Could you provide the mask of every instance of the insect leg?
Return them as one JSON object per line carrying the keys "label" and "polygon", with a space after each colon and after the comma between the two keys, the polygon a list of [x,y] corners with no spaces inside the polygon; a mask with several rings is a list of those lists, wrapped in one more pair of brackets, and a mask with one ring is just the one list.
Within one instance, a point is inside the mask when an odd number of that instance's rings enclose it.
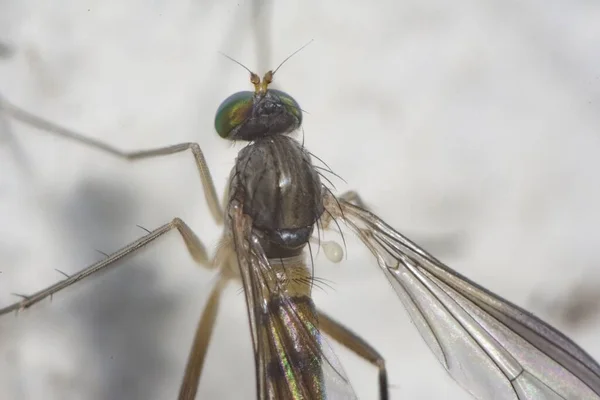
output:
{"label": "insect leg", "polygon": [[25,309],[31,306],[69,286],[93,274],[110,266],[114,266],[116,262],[142,248],[176,227],[182,237],[191,256],[198,263],[207,267],[212,267],[209,260],[204,246],[188,225],[178,218],[174,218],[172,221],[156,229],[121,249],[111,254],[104,259],[90,266],[71,276],[29,296],[22,296],[23,300],[1,309],[0,310],[0,315],[6,314],[13,311],[17,311]]}
{"label": "insect leg", "polygon": [[121,150],[96,139],[89,138],[81,134],[48,121],[11,104],[0,98],[0,111],[4,110],[15,119],[22,122],[61,137],[76,141],[86,146],[94,148],[120,158],[130,161],[169,155],[182,152],[189,149],[193,154],[200,176],[203,187],[206,200],[214,220],[221,225],[223,221],[223,211],[217,195],[209,169],[202,151],[200,147],[197,143],[182,143],[153,149],[137,151],[127,152]]}
{"label": "insect leg", "polygon": [[379,396],[380,400],[385,400],[389,399],[387,373],[384,358],[369,344],[363,339],[351,331],[351,330],[320,311],[318,311],[319,326],[322,331],[330,336],[335,340],[356,354],[369,362],[378,368],[379,372]]}
{"label": "insect leg", "polygon": [[188,358],[183,380],[181,385],[178,400],[194,400],[196,395],[207,349],[211,338],[219,306],[220,296],[225,285],[229,279],[224,275],[220,273],[218,282],[212,290],[207,303],[198,324],[192,346]]}

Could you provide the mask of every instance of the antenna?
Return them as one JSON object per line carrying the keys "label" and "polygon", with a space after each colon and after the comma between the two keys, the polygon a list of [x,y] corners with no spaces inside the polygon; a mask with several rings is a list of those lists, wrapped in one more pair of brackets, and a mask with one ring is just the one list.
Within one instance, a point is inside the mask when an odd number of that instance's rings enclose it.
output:
{"label": "antenna", "polygon": [[269,84],[272,83],[274,74],[278,71],[280,67],[284,64],[292,57],[302,50],[314,41],[314,39],[312,39],[301,47],[288,56],[273,70],[268,71],[264,76],[261,84],[260,85],[260,90],[264,93],[267,89]]}
{"label": "antenna", "polygon": [[259,76],[248,68],[245,65],[224,53],[219,51],[219,55],[220,54],[243,68],[250,73],[250,80],[253,85],[254,85],[255,91],[255,92],[259,92],[261,89],[261,81]]}
{"label": "antenna", "polygon": [[285,63],[292,57],[298,53],[309,45],[315,40],[313,39],[311,39],[311,40],[295,51],[283,60],[275,70],[273,70],[271,75],[274,75],[284,63]]}
{"label": "antenna", "polygon": [[219,51],[219,55],[220,54],[243,68],[250,73],[250,80],[254,87],[256,93],[265,93],[269,85],[273,82],[273,77],[278,70],[292,57],[298,53],[305,48],[315,40],[311,39],[310,41],[305,44],[288,56],[273,70],[267,71],[261,81],[260,77],[243,64],[231,57],[224,53]]}

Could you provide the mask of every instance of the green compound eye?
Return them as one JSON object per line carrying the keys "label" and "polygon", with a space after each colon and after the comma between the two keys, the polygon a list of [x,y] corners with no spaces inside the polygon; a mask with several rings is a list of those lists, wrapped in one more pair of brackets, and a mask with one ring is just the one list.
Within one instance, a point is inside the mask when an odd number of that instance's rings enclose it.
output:
{"label": "green compound eye", "polygon": [[269,89],[269,93],[276,95],[285,107],[287,112],[288,112],[297,118],[297,123],[299,127],[302,122],[302,111],[299,105],[293,97],[282,91],[274,89]]}
{"label": "green compound eye", "polygon": [[265,93],[244,91],[235,93],[222,102],[215,115],[215,129],[221,137],[230,140],[253,140],[272,135],[289,133],[299,128],[302,120],[302,112],[297,102],[290,96],[284,92],[277,90],[267,90]]}
{"label": "green compound eye", "polygon": [[215,128],[218,134],[223,138],[229,138],[233,130],[238,127],[252,116],[254,92],[248,91],[242,91],[233,94],[222,102],[217,111],[215,118]]}

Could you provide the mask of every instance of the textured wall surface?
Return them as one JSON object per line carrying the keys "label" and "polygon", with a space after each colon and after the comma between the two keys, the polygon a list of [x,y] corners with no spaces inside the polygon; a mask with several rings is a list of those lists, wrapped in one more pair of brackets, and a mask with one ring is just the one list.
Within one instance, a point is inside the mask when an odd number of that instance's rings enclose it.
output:
{"label": "textured wall surface", "polygon": [[[0,95],[33,113],[128,151],[184,142],[201,144],[221,193],[239,145],[233,147],[213,133],[215,107],[232,92],[251,89],[246,71],[218,54],[221,50],[261,74],[312,38],[316,41],[289,61],[276,75],[276,85],[294,96],[305,111],[304,144],[349,183],[334,180],[339,191],[356,188],[378,214],[468,277],[553,323],[600,359],[600,299],[593,292],[600,284],[600,185],[600,48],[600,6],[594,1],[343,1],[126,0],[64,0],[60,2],[7,0],[0,2]],[[74,286],[26,312],[0,318],[0,399],[170,399],[176,393],[196,324],[214,279],[213,273],[194,266],[178,236],[173,233],[117,269]],[[207,244],[213,247],[222,231],[212,221],[189,153],[130,164],[14,122],[0,115],[0,305],[16,301],[12,293],[31,293],[62,278],[55,268],[71,274],[116,249],[145,233],[137,225],[152,229],[177,216],[187,221]],[[316,273],[332,285],[314,293],[318,305],[363,336],[388,358],[392,399],[469,398],[439,367],[369,254],[348,236],[348,260],[337,266],[318,256]],[[237,283],[230,285],[224,296],[198,399],[253,398],[253,366],[243,296]],[[360,398],[376,399],[376,372],[372,367],[333,344]]]}

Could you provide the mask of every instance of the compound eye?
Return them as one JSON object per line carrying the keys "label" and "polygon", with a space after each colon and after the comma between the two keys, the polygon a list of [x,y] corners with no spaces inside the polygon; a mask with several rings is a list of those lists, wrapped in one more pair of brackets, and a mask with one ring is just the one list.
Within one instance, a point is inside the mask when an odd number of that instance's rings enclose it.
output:
{"label": "compound eye", "polygon": [[220,137],[227,139],[232,137],[232,132],[252,116],[254,92],[248,91],[242,91],[233,94],[223,101],[216,112],[215,121],[215,128]]}
{"label": "compound eye", "polygon": [[298,121],[298,127],[302,122],[302,111],[299,105],[293,97],[282,91],[274,89],[269,89],[269,93],[270,92],[277,97],[278,97],[282,105],[285,107],[286,111],[296,117]]}

